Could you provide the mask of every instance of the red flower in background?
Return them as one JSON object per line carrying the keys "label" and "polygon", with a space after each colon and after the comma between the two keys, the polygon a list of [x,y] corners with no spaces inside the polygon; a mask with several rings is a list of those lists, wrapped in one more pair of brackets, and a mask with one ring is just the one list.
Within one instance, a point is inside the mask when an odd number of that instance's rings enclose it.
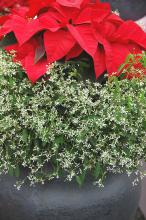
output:
{"label": "red flower in background", "polygon": [[6,10],[4,9],[9,9],[19,5],[20,6],[21,5],[22,6],[26,5],[27,0],[1,0],[0,3],[0,12]]}
{"label": "red flower in background", "polygon": [[10,50],[14,49],[16,53],[15,61],[19,61],[25,69],[30,80],[34,82],[41,76],[45,74],[47,69],[46,65],[63,58],[67,60],[77,57],[84,51],[92,57],[94,64],[96,78],[98,78],[106,69],[109,75],[118,70],[119,66],[124,62],[128,54],[133,52],[133,50],[138,53],[145,49],[146,49],[146,35],[138,25],[132,21],[124,21],[118,16],[111,12],[109,4],[98,1],[96,3],[92,3],[87,0],[28,0],[28,8],[22,8],[20,7],[18,11],[13,11],[7,18],[1,17],[6,21],[4,21],[0,31],[0,37],[3,38],[13,32],[16,38],[17,43],[5,48],[5,49]]}
{"label": "red flower in background", "polygon": [[[26,6],[27,4],[27,0],[12,0],[14,1],[8,0],[0,0],[0,13],[4,14],[2,15],[4,16],[0,16],[0,25],[2,25],[6,22],[5,21],[9,19],[9,16],[8,16],[11,11],[13,10],[13,12],[16,8],[17,10],[21,7],[19,6]],[[21,9],[22,11],[22,8]]]}

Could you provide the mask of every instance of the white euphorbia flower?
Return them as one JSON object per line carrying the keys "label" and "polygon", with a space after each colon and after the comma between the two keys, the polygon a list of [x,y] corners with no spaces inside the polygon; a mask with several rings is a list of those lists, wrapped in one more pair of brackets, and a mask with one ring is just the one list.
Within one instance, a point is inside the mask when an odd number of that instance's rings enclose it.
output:
{"label": "white euphorbia flower", "polygon": [[142,18],[137,21],[136,23],[141,26],[144,31],[146,32],[146,16]]}

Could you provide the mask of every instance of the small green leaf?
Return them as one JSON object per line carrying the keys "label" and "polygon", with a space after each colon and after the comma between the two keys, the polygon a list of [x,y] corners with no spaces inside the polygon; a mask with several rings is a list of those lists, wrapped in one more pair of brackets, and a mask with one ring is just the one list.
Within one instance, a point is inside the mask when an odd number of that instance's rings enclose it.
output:
{"label": "small green leaf", "polygon": [[124,63],[119,67],[118,71],[120,71],[125,67],[125,63]]}
{"label": "small green leaf", "polygon": [[9,83],[10,87],[14,87],[13,86],[15,82],[16,81],[12,78],[9,78]]}
{"label": "small green leaf", "polygon": [[28,133],[27,129],[23,129],[22,136],[24,142],[27,143],[29,134]]}
{"label": "small green leaf", "polygon": [[143,103],[145,103],[146,98],[145,95],[145,91],[144,91],[140,93],[140,101]]}
{"label": "small green leaf", "polygon": [[14,169],[10,164],[9,168],[8,173],[10,176],[14,176]]}
{"label": "small green leaf", "polygon": [[40,45],[37,49],[36,47],[35,56],[35,61],[34,59],[35,64],[43,58],[46,52],[45,53],[45,49],[44,45]]}
{"label": "small green leaf", "polygon": [[15,170],[15,176],[18,178],[20,175],[20,169],[18,165]]}
{"label": "small green leaf", "polygon": [[86,172],[84,171],[83,173],[78,176],[76,176],[76,180],[79,186],[81,187],[83,184],[85,180]]}
{"label": "small green leaf", "polygon": [[92,120],[97,120],[98,116],[97,118],[97,115],[89,115],[84,117],[83,116],[83,120],[89,121]]}
{"label": "small green leaf", "polygon": [[61,136],[56,137],[54,143],[58,145],[61,144],[65,143],[64,142],[64,138],[63,135],[59,135]]}
{"label": "small green leaf", "polygon": [[96,180],[98,178],[101,172],[101,167],[99,163],[98,162],[93,172],[93,176],[95,177]]}
{"label": "small green leaf", "polygon": [[120,121],[122,117],[121,111],[119,107],[117,107],[116,110],[116,114],[115,114],[117,122],[118,121]]}
{"label": "small green leaf", "polygon": [[14,36],[13,32],[10,33],[3,38],[0,42],[0,48],[1,48],[12,45],[16,43],[17,43],[17,41],[15,35]]}
{"label": "small green leaf", "polygon": [[143,126],[145,130],[146,128],[146,118],[143,122]]}
{"label": "small green leaf", "polygon": [[122,72],[118,78],[120,80],[122,80],[125,76],[126,75],[123,71],[123,74]]}
{"label": "small green leaf", "polygon": [[127,103],[128,109],[131,109],[132,107],[132,103],[133,101],[131,97],[129,95],[127,98]]}
{"label": "small green leaf", "polygon": [[133,54],[129,54],[127,57],[125,62],[127,63],[135,61],[135,56]]}

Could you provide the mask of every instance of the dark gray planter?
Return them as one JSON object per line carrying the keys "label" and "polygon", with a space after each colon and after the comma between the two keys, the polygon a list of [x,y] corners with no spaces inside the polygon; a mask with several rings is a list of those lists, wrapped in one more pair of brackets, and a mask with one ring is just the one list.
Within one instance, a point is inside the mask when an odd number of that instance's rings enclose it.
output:
{"label": "dark gray planter", "polygon": [[120,16],[124,19],[128,19],[137,20],[141,18],[146,15],[146,0],[100,0],[103,2],[110,2],[112,9],[114,10],[118,9],[120,13]]}
{"label": "dark gray planter", "polygon": [[79,188],[77,184],[73,182],[69,183],[65,183],[62,181],[54,181],[50,183],[43,185],[39,185],[33,188],[26,185],[19,191],[12,186],[15,182],[15,177],[1,176],[0,181],[0,220],[133,220],[138,206],[140,195],[140,184],[135,187],[132,186],[133,176],[129,178],[125,175],[109,175],[106,181],[104,188],[100,188],[93,186],[90,180],[86,181],[86,182],[82,188]]}

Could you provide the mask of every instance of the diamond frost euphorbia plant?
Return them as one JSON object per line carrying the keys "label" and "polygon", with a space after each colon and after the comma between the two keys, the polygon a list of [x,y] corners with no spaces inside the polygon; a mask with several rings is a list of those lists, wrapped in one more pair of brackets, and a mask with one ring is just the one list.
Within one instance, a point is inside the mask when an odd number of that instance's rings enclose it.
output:
{"label": "diamond frost euphorbia plant", "polygon": [[[142,159],[146,160],[146,78],[143,74],[143,69],[135,69],[136,75],[139,70],[138,78],[134,77],[130,80],[126,78],[122,80],[114,76],[110,77],[108,81],[103,86],[97,82],[87,81],[81,80],[82,75],[86,69],[82,69],[78,62],[74,63],[70,62],[63,64],[54,63],[51,68],[41,80],[32,85],[19,65],[12,62],[11,57],[7,55],[4,51],[0,51],[0,156],[0,174],[7,174],[14,175],[18,177],[25,167],[27,172],[23,180],[28,181],[32,184],[41,183],[49,181],[55,178],[62,178],[70,182],[74,177],[81,186],[86,178],[90,174],[95,182],[102,184],[109,173],[125,173],[130,174],[134,172],[139,175],[139,168]],[[123,74],[133,75],[133,68],[127,70],[127,62],[119,77]],[[143,60],[143,67],[145,67],[146,56],[143,54],[141,61]],[[130,61],[128,66],[134,65]]]}
{"label": "diamond frost euphorbia plant", "polygon": [[[132,21],[124,21],[110,10],[109,4],[99,2],[58,0],[29,0],[27,6],[14,8],[8,13],[1,15],[0,45],[4,50],[0,50],[0,170],[0,174],[10,174],[18,177],[23,168],[28,169],[24,180],[29,180],[31,184],[43,183],[59,177],[69,181],[75,178],[79,185],[83,184],[85,177],[91,174],[96,183],[101,184],[109,173],[125,173],[130,174],[134,172],[138,174],[142,159],[146,160],[146,100],[146,55],[144,51],[146,47],[146,35],[140,27]],[[92,79],[93,73],[97,81],[93,82],[87,79]]]}
{"label": "diamond frost euphorbia plant", "polygon": [[86,53],[93,59],[96,79],[104,72],[107,71],[109,75],[117,71],[120,65],[122,64],[129,53],[141,53],[142,50],[146,49],[146,35],[138,25],[132,21],[124,21],[118,16],[111,11],[109,4],[105,3],[100,3],[100,1],[93,2],[86,0],[71,1],[67,0],[28,0],[28,7],[23,7],[18,10],[13,11],[5,18],[0,30],[1,45],[8,51],[15,50],[15,56],[14,61],[19,61],[25,70],[29,78],[33,83],[46,73],[48,66],[52,63],[59,60],[70,60],[78,57],[82,54]]}

